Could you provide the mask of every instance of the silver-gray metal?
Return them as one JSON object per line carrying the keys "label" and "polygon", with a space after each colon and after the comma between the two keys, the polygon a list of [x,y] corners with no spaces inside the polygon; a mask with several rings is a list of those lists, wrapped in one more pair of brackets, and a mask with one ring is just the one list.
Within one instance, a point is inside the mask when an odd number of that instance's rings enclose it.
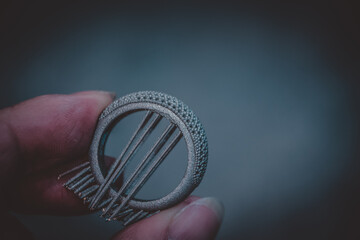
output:
{"label": "silver-gray metal", "polygon": [[[105,109],[100,116],[89,152],[90,161],[82,164],[60,175],[59,178],[78,171],[76,175],[67,181],[64,186],[82,198],[90,209],[103,209],[102,216],[109,220],[120,220],[126,226],[174,205],[184,200],[199,184],[205,172],[208,158],[208,146],[205,132],[199,120],[191,110],[182,102],[174,97],[161,93],[150,91],[144,91],[130,94],[116,100]],[[143,200],[135,198],[136,194],[182,138],[184,139],[187,147],[187,166],[185,174],[177,187],[167,195],[161,198],[153,200]],[[112,164],[107,172],[104,172],[104,149],[110,133],[117,123],[129,115],[141,111],[146,111],[146,114],[120,155]],[[165,130],[140,162],[136,168],[123,183],[117,190],[112,186],[123,174],[134,155],[157,126],[162,119],[167,119],[170,123]]]}

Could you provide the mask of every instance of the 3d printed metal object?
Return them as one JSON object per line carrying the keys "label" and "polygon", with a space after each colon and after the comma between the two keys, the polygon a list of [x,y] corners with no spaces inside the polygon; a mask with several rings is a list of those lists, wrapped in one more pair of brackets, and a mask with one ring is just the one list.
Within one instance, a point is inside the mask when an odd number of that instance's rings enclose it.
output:
{"label": "3d printed metal object", "polygon": [[[101,113],[89,152],[90,161],[74,168],[60,175],[59,177],[78,171],[79,172],[64,185],[83,199],[90,209],[103,209],[102,216],[110,220],[121,220],[124,226],[134,223],[159,211],[170,207],[184,200],[199,184],[205,172],[208,158],[208,147],[205,132],[200,122],[193,112],[183,103],[174,97],[161,93],[148,91],[130,94],[118,99],[111,104]],[[142,200],[134,197],[144,184],[182,138],[186,141],[188,159],[185,174],[177,187],[167,195],[159,199],[153,200]],[[104,149],[109,135],[115,125],[134,112],[145,112],[145,115],[120,155],[108,168],[104,167]],[[162,119],[167,119],[169,124],[135,168],[123,181],[122,185],[115,188],[114,185],[121,176],[132,159]]]}

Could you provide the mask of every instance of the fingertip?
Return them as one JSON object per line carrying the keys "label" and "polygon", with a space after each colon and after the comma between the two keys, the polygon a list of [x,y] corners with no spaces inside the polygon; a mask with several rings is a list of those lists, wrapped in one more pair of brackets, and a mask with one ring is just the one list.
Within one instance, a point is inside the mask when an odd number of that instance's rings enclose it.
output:
{"label": "fingertip", "polygon": [[221,202],[215,198],[211,197],[206,198],[202,198],[195,201],[188,205],[175,215],[172,220],[169,226],[168,233],[168,239],[174,240],[183,239],[206,240],[215,238],[223,218],[224,208]]}
{"label": "fingertip", "polygon": [[224,207],[221,201],[213,197],[204,197],[206,198],[201,198],[194,201],[189,205],[185,208],[187,209],[193,206],[204,207],[208,208],[216,217],[219,222],[221,223],[224,215]]}
{"label": "fingertip", "polygon": [[223,206],[220,201],[214,198],[200,198],[192,196],[181,203],[169,209],[164,210],[157,214],[149,218],[145,219],[126,228],[121,232],[115,235],[113,239],[131,239],[135,240],[142,239],[190,239],[188,240],[194,239],[198,240],[205,239],[214,239],[221,224],[224,210]]}
{"label": "fingertip", "polygon": [[[86,153],[100,113],[113,101],[115,94],[103,91],[85,91],[67,95],[43,95],[26,101],[1,111],[0,120],[10,125],[19,144],[19,151],[22,155],[22,159],[33,161],[32,169],[38,170],[38,163],[48,165],[69,157],[77,157]],[[43,162],[44,159],[54,159],[54,161]]]}
{"label": "fingertip", "polygon": [[116,94],[112,92],[103,91],[99,90],[98,91],[92,90],[94,91],[87,91],[77,92],[69,95],[76,98],[76,100],[84,101],[84,105],[89,104],[90,104],[95,111],[96,114],[100,114],[111,102],[115,100],[116,96]]}
{"label": "fingertip", "polygon": [[116,94],[113,92],[104,91],[100,90],[93,90],[89,91],[85,91],[77,92],[70,95],[73,96],[83,98],[90,98],[95,99],[95,100],[97,103],[100,110],[102,110],[112,102],[116,98]]}

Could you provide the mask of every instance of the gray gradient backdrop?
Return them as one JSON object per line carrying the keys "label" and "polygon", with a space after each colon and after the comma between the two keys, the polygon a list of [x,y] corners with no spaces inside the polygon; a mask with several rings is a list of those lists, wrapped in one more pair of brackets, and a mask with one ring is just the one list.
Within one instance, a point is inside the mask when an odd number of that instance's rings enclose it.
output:
{"label": "gray gradient backdrop", "polygon": [[[358,51],[356,25],[348,12],[352,6],[332,4],[325,6],[319,3],[309,5],[278,2],[265,4],[256,2],[238,5],[214,3],[180,4],[92,4],[88,3],[64,4],[7,4],[3,10],[2,28],[5,34],[2,40],[1,73],[2,86],[0,90],[2,107],[42,94],[55,93],[70,93],[83,90],[100,89],[116,92],[119,96],[139,90],[153,90],[165,92],[180,98],[194,110],[202,121],[208,134],[210,154],[208,169],[203,182],[194,194],[201,196],[214,196],[222,200],[226,208],[225,218],[218,239],[355,239],[359,233],[355,227],[360,215],[358,204],[359,167],[357,162],[358,128],[356,70],[360,66],[353,51]],[[117,223],[107,223],[95,215],[78,217],[19,216],[23,223],[32,230],[38,239],[98,239],[109,237],[120,229]],[[160,190],[167,187],[159,183]]]}

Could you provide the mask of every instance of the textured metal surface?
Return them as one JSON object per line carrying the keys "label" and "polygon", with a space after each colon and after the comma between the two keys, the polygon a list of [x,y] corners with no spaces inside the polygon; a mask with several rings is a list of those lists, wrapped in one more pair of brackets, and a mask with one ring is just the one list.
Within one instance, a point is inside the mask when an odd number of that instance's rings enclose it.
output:
{"label": "textured metal surface", "polygon": [[[199,120],[191,110],[181,101],[171,96],[161,93],[149,91],[130,94],[118,99],[108,106],[100,116],[89,152],[90,161],[64,173],[60,177],[77,171],[78,173],[67,182],[65,186],[83,199],[90,209],[103,209],[102,216],[110,220],[116,219],[122,221],[125,226],[131,224],[159,211],[172,206],[184,200],[199,184],[205,172],[208,158],[208,147],[205,132]],[[185,174],[177,187],[167,195],[161,198],[153,200],[143,200],[134,198],[144,184],[183,137],[187,147],[187,166]],[[111,166],[108,171],[104,173],[104,151],[107,140],[113,128],[124,118],[130,114],[144,110],[146,114],[120,155]],[[134,171],[129,174],[120,188],[115,190],[112,186],[126,169],[133,156],[141,147],[162,119],[167,119],[170,123],[161,135],[142,159]]]}

